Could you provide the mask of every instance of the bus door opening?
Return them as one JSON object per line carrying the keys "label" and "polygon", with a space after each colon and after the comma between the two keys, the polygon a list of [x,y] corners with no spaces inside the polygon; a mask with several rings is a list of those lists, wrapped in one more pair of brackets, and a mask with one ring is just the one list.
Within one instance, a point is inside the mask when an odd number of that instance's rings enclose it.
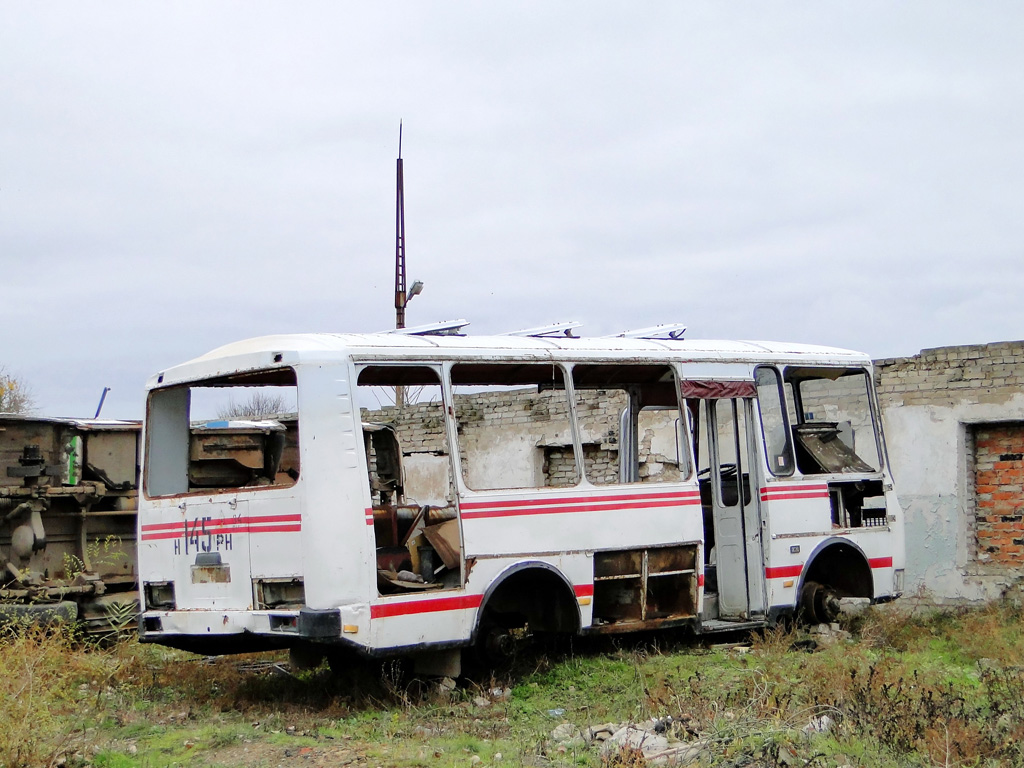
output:
{"label": "bus door opening", "polygon": [[689,401],[691,413],[695,413],[695,448],[705,533],[705,619],[748,619],[765,611],[764,581],[759,499],[758,494],[757,462],[752,460],[756,447],[752,400],[748,397],[722,397]]}

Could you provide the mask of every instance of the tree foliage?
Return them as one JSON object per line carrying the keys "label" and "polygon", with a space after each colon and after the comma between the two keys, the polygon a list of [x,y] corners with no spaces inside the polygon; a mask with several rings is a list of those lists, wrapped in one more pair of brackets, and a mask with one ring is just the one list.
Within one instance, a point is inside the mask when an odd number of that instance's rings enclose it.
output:
{"label": "tree foliage", "polygon": [[4,367],[0,366],[0,413],[26,414],[34,410],[35,405],[33,396],[30,388],[20,377],[8,373]]}

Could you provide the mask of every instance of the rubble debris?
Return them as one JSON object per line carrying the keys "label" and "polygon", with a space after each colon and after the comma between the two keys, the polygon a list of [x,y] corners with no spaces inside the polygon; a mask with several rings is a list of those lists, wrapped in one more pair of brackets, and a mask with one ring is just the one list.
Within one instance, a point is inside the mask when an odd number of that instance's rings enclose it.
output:
{"label": "rubble debris", "polygon": [[449,677],[443,677],[438,683],[438,687],[443,690],[449,691],[453,691],[456,687],[456,682],[453,678]]}
{"label": "rubble debris", "polygon": [[845,642],[852,639],[852,633],[841,629],[839,623],[832,623],[830,624],[819,624],[811,627],[809,631],[810,638],[815,641],[821,646],[828,646],[833,645],[839,642]]}
{"label": "rubble debris", "polygon": [[573,747],[582,747],[587,746],[587,742],[581,730],[576,726],[570,723],[562,723],[552,731],[551,738],[554,744],[558,746]]}
{"label": "rubble debris", "polygon": [[709,748],[708,740],[682,740],[679,735],[688,736],[692,733],[685,722],[666,717],[652,719],[641,724],[608,722],[583,728],[568,722],[559,724],[551,733],[551,743],[559,752],[588,747],[597,747],[603,759],[608,762],[611,757],[622,750],[639,751],[648,765],[679,766],[690,764]]}
{"label": "rubble debris", "polygon": [[871,599],[862,597],[844,597],[839,599],[840,610],[842,614],[852,617],[862,615],[871,605]]}
{"label": "rubble debris", "polygon": [[812,718],[808,724],[802,728],[803,733],[810,735],[816,733],[828,733],[832,728],[834,721],[832,717],[826,714],[823,714]]}
{"label": "rubble debris", "polygon": [[606,756],[623,747],[630,747],[640,750],[649,761],[657,754],[663,752],[669,748],[669,742],[667,738],[652,731],[635,725],[626,725],[618,730],[602,744],[601,755]]}

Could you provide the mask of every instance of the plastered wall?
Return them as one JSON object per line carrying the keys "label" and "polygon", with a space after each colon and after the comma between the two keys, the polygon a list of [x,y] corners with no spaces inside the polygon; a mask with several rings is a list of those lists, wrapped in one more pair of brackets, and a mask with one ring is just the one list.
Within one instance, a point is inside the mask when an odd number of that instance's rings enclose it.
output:
{"label": "plastered wall", "polygon": [[[975,436],[988,425],[1008,425],[1024,421],[1024,341],[927,349],[912,357],[876,360],[876,380],[886,433],[889,457],[906,523],[908,590],[924,590],[927,596],[939,602],[979,602],[996,597],[1024,576],[1024,572],[1011,558],[995,557],[978,546],[978,520],[975,480]],[[1016,486],[1017,501],[1009,500],[1011,510],[1024,507],[1024,491]]]}

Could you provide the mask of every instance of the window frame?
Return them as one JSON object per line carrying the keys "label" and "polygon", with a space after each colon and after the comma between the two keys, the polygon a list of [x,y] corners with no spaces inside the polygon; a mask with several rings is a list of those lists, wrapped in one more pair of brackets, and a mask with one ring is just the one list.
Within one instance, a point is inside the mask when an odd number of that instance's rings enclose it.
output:
{"label": "window frame", "polygon": [[[758,412],[764,461],[770,474],[774,477],[792,477],[796,472],[796,460],[792,434],[789,422],[789,416],[782,374],[774,365],[757,365],[754,370],[754,381],[757,394]],[[769,438],[766,428],[764,416],[763,400],[761,396],[762,385],[758,378],[762,371],[771,373],[775,379],[774,391],[781,420],[785,441],[783,448],[787,459],[787,471],[777,471],[774,461],[784,456],[780,453],[773,453],[769,446]]]}
{"label": "window frame", "polygon": [[[588,487],[603,488],[618,486],[660,485],[689,482],[694,479],[696,471],[692,445],[692,427],[687,403],[682,396],[681,385],[683,378],[679,365],[672,361],[634,361],[578,360],[567,364],[569,369],[573,411],[576,418],[579,443],[578,455],[582,464],[582,479]],[[578,396],[580,392],[599,389],[623,391],[627,397],[627,408],[619,415],[619,470],[616,481],[607,483],[595,482],[587,475],[581,425],[578,418]],[[639,468],[639,424],[640,414],[646,411],[673,410],[678,414],[672,423],[673,438],[676,446],[676,467],[682,470],[678,479],[645,482],[643,478],[629,479],[624,478],[622,449],[636,453],[637,469]],[[609,381],[605,386],[576,389],[576,367],[595,367],[604,366],[620,369],[641,368],[661,368],[672,376],[671,392],[674,397],[674,405],[655,404],[634,408],[637,392],[643,385],[630,382]],[[632,445],[634,434],[627,441],[623,433],[623,425],[628,422],[635,431],[636,445]]]}
{"label": "window frame", "polygon": [[[501,359],[482,361],[476,358],[448,360],[444,362],[444,386],[450,405],[447,412],[454,440],[451,449],[453,474],[460,494],[488,494],[510,492],[556,491],[579,488],[583,484],[585,477],[581,444],[576,413],[575,397],[572,383],[571,362],[547,359],[519,358]],[[464,447],[458,419],[455,387],[467,386],[494,387],[506,386],[515,388],[516,384],[500,385],[453,383],[452,369],[461,366],[481,365],[500,366],[543,366],[557,369],[561,375],[571,441],[567,447],[572,447],[576,480],[571,484],[550,486],[542,485],[508,486],[489,488],[473,488],[464,472]],[[528,382],[520,382],[524,387],[531,386]]]}
{"label": "window frame", "polygon": [[[288,365],[250,370],[244,370],[157,387],[149,390],[146,399],[145,427],[141,490],[146,499],[162,499],[179,497],[212,496],[250,492],[292,489],[302,480],[302,434],[299,399],[299,373],[296,367]],[[258,485],[239,485],[192,487],[189,474],[192,462],[192,444],[197,435],[192,417],[193,389],[240,389],[246,387],[280,387],[294,390],[296,405],[296,475],[289,484],[275,482]],[[156,406],[155,400],[168,401],[175,395],[180,397],[176,413],[168,412],[163,402]],[[183,441],[185,452],[168,451],[167,441]],[[184,490],[161,490],[183,480]],[[161,449],[154,449],[154,437],[166,445]],[[157,491],[152,491],[154,474],[158,475]],[[184,415],[184,431],[180,419]],[[172,473],[179,477],[170,478]],[[265,377],[268,381],[259,383]],[[163,430],[173,430],[174,434]]]}

